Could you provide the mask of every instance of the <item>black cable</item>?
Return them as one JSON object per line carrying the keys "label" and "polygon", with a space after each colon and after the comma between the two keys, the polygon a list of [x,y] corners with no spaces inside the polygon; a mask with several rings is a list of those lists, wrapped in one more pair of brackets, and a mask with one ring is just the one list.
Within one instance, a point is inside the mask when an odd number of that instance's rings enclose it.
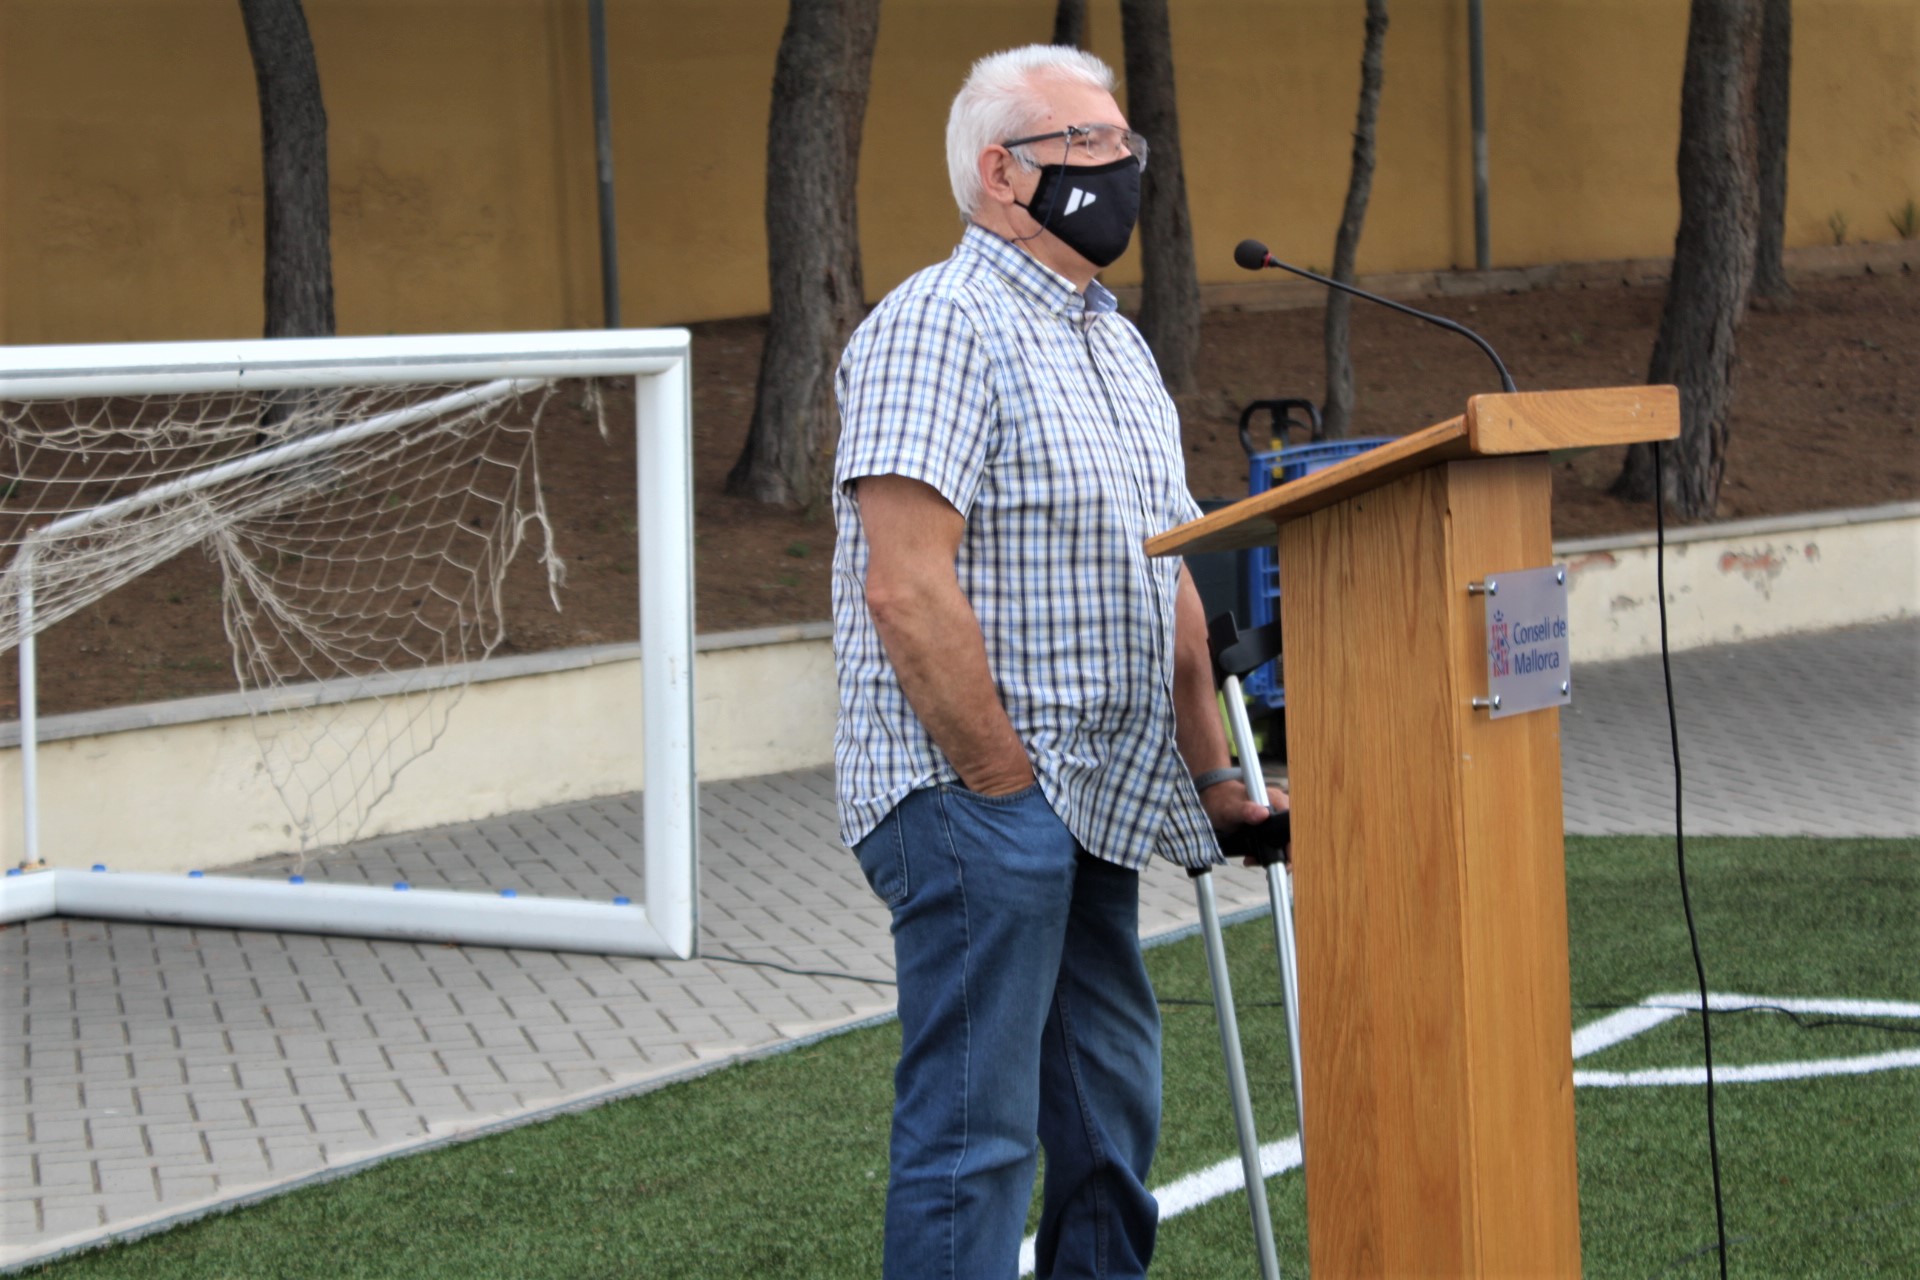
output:
{"label": "black cable", "polygon": [[[1836,1017],[1808,1017],[1778,1005],[1757,1003],[1746,1005],[1718,1008],[1715,1015],[1750,1013],[1772,1013],[1784,1016],[1794,1023],[1799,1030],[1809,1031],[1832,1027],[1855,1027],[1908,1035],[1920,1035],[1920,1023],[1906,1024],[1874,1021],[1866,1018]],[[1595,1011],[1652,1008],[1665,1006],[1649,1006],[1642,1002],[1584,1002],[1573,1006],[1578,1009]],[[1689,1015],[1697,1014],[1697,1009],[1687,1008],[1677,1011]]]}
{"label": "black cable", "polygon": [[703,952],[700,958],[710,961],[773,969],[790,975],[847,980],[875,986],[896,987],[898,983],[891,979],[865,976],[839,971],[805,969],[786,965],[778,962]]}
{"label": "black cable", "polygon": [[1664,482],[1661,441],[1653,441],[1654,479],[1656,494],[1656,583],[1661,655],[1675,782],[1675,842],[1678,879],[1700,999],[1700,1013],[1705,1064],[1705,1098],[1719,1269],[1722,1280],[1727,1278],[1727,1241],[1721,1169],[1717,1141],[1716,1099],[1708,990],[1686,871],[1683,814],[1683,775],[1671,669],[1664,567]]}

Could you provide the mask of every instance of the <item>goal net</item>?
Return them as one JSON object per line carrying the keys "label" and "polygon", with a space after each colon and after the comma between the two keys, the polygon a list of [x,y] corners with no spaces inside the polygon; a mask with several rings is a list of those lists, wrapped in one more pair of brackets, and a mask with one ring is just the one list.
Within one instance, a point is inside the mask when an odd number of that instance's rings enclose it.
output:
{"label": "goal net", "polygon": [[343,680],[381,695],[336,700],[295,717],[283,698],[250,697],[267,777],[287,806],[301,853],[353,840],[403,768],[437,741],[465,684],[426,679],[487,657],[502,639],[501,587],[509,562],[529,539],[556,588],[563,572],[540,496],[535,432],[552,384],[504,380],[473,386],[434,385],[15,401],[0,406],[0,647],[10,648],[183,552],[199,548],[218,566],[221,608],[237,685],[244,692],[270,696],[290,684]]}
{"label": "goal net", "polygon": [[[38,856],[34,769],[36,635],[175,557],[198,550],[217,567],[220,606],[234,676],[251,712],[266,777],[284,801],[301,855],[353,840],[401,772],[439,739],[472,670],[503,641],[502,591],[509,565],[522,551],[537,557],[556,608],[563,571],[538,481],[538,425],[561,377],[636,376],[655,393],[638,395],[642,436],[679,438],[652,451],[671,474],[655,477],[668,509],[654,527],[677,545],[654,546],[647,557],[670,581],[683,579],[690,540],[686,508],[684,335],[675,332],[15,349],[0,367],[0,649],[19,649],[28,858]],[[655,621],[652,649],[677,649],[675,613],[690,633],[690,609],[667,606]],[[676,700],[646,689],[645,714],[672,717]],[[325,683],[326,699],[284,697],[287,688]]]}

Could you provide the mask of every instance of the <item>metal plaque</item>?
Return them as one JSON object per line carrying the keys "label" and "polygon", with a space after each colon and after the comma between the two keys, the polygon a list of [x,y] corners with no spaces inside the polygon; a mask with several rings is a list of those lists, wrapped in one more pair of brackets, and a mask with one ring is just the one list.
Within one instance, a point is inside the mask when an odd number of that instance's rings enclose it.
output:
{"label": "metal plaque", "polygon": [[1484,599],[1487,637],[1488,696],[1483,704],[1495,719],[1570,703],[1572,697],[1568,633],[1567,572],[1563,565],[1491,575],[1474,589]]}

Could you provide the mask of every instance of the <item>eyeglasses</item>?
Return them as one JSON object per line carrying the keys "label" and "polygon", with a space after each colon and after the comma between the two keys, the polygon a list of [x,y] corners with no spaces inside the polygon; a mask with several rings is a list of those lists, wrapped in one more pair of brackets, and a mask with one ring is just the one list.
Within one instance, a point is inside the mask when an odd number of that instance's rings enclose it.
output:
{"label": "eyeglasses", "polygon": [[[1069,163],[1104,164],[1128,157],[1132,157],[1143,171],[1146,166],[1149,148],[1147,140],[1137,132],[1112,124],[1096,123],[1068,127],[1058,131],[1009,140],[1001,144],[1009,149],[1059,139],[1064,140],[1063,148]],[[1022,156],[1023,160],[1032,165],[1032,159]]]}

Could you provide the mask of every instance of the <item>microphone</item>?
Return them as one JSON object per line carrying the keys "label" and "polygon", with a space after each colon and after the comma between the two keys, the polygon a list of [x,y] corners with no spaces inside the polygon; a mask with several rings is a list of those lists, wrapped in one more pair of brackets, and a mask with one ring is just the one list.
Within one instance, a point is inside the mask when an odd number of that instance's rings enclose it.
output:
{"label": "microphone", "polygon": [[1499,375],[1503,392],[1513,392],[1517,389],[1501,359],[1490,345],[1476,333],[1455,321],[1416,309],[1334,279],[1289,264],[1273,257],[1265,245],[1256,240],[1248,239],[1239,243],[1234,250],[1234,262],[1242,268],[1255,271],[1270,267],[1281,269],[1318,283],[1371,301],[1462,335],[1475,343],[1492,361]]}

